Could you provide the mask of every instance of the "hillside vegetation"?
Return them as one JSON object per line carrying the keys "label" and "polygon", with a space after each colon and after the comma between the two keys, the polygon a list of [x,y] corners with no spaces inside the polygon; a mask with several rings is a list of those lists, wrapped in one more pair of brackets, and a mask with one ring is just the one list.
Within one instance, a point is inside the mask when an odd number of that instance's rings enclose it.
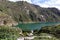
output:
{"label": "hillside vegetation", "polygon": [[56,26],[52,26],[42,27],[42,29],[38,32],[45,33],[51,34],[58,38],[60,38],[60,25]]}
{"label": "hillside vegetation", "polygon": [[12,27],[4,26],[0,26],[0,40],[17,40],[18,37],[20,37],[20,34],[19,34],[21,31],[22,30],[16,27]]}
{"label": "hillside vegetation", "polygon": [[13,2],[6,1],[2,0],[4,1],[0,1],[0,11],[12,17],[13,20],[17,22],[60,22],[60,10],[57,10],[59,9],[52,7],[54,8],[43,8],[37,5],[31,4],[28,3],[23,1]]}

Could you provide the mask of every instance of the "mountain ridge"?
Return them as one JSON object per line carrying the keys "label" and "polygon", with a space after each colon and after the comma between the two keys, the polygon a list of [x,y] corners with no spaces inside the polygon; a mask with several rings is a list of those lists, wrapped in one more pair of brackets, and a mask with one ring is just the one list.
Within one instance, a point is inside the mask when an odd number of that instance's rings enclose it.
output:
{"label": "mountain ridge", "polygon": [[[0,7],[0,11],[2,11],[2,12],[7,14],[11,16],[13,20],[19,23],[20,22],[60,22],[60,10],[57,10],[59,9],[52,7],[54,8],[43,8],[37,5],[31,4],[25,1],[21,1],[15,2],[6,1],[4,2],[2,4],[2,1]],[[4,5],[4,6],[3,7],[3,5]]]}

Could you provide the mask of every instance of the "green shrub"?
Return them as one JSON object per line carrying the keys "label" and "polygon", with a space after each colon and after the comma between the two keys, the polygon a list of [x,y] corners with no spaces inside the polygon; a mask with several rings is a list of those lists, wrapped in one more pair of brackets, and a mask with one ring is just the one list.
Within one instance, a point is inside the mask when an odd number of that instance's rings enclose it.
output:
{"label": "green shrub", "polygon": [[18,28],[14,27],[12,27],[0,26],[0,40],[16,40],[20,35],[18,34],[22,31]]}

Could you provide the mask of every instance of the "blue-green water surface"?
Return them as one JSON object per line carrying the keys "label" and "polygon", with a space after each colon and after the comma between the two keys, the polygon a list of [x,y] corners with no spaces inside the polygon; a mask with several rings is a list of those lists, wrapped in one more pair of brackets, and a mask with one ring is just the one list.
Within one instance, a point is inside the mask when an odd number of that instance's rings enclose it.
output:
{"label": "blue-green water surface", "polygon": [[18,27],[25,31],[32,30],[40,30],[42,28],[40,27],[49,26],[60,24],[60,22],[43,22],[45,23],[41,22],[43,23],[25,23],[27,24],[23,23],[20,23],[16,26]]}

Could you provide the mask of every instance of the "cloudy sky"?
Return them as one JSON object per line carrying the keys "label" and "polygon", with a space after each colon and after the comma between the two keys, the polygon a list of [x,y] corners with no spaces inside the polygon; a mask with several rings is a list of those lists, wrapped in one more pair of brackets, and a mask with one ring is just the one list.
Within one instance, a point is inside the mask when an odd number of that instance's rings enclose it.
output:
{"label": "cloudy sky", "polygon": [[[59,9],[60,9],[60,0],[23,0],[28,2],[34,4],[38,5],[42,7],[55,7]],[[22,1],[22,0],[9,0],[11,1],[15,1],[13,2],[18,1]]]}

